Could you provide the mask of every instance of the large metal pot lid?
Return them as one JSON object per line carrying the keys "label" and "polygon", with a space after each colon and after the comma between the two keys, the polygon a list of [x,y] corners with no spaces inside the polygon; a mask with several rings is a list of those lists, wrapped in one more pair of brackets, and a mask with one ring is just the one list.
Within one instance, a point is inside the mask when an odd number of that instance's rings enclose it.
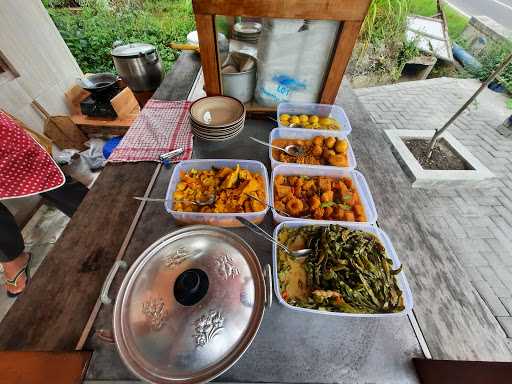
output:
{"label": "large metal pot lid", "polygon": [[153,53],[157,49],[153,45],[145,43],[133,43],[127,44],[117,46],[113,48],[111,54],[116,57],[123,57],[127,58],[132,57],[138,57],[141,55],[145,55]]}
{"label": "large metal pot lid", "polygon": [[228,230],[207,226],[193,226],[181,229],[162,238],[149,247],[134,263],[124,279],[115,303],[113,323],[115,340],[123,361],[139,378],[155,383],[195,383],[208,381],[219,375],[235,363],[251,343],[262,320],[267,292],[262,269],[254,252],[245,241]]}

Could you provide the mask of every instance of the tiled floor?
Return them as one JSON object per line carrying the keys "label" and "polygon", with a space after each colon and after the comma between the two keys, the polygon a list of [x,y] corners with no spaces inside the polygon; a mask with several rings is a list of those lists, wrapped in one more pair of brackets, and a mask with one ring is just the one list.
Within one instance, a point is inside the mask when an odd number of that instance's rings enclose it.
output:
{"label": "tiled floor", "polygon": [[[497,320],[508,338],[512,337],[512,137],[504,137],[495,130],[512,112],[505,107],[506,97],[486,89],[471,107],[456,120],[449,130],[467,149],[495,174],[496,179],[488,182],[488,188],[458,188],[447,190],[429,190],[430,202],[418,215],[442,236],[450,246],[464,267],[475,288]],[[440,78],[357,90],[357,94],[379,128],[384,129],[439,129],[448,119],[472,94],[481,84],[473,79]]]}
{"label": "tiled floor", "polygon": [[[55,208],[44,205],[43,204],[27,224],[22,231],[26,246],[26,250],[31,252],[33,256],[31,266],[31,274],[36,273],[37,269],[61,234],[69,221],[68,217]],[[3,285],[0,289],[0,321],[2,320],[16,299],[7,298]]]}

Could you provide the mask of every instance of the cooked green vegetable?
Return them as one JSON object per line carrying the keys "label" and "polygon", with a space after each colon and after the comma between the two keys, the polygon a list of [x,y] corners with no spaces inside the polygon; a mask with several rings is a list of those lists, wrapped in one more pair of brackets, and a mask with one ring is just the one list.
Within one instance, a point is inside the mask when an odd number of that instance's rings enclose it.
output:
{"label": "cooked green vegetable", "polygon": [[[297,228],[284,228],[279,234],[279,240],[291,247],[297,245],[313,249],[313,254],[309,255],[301,266],[305,271],[305,283],[297,273],[290,275],[291,265],[297,266],[298,262],[281,250],[279,252],[279,277],[281,293],[288,303],[296,306],[323,310],[356,313],[383,313],[398,312],[404,309],[403,297],[395,276],[402,269],[392,270],[392,260],[387,257],[384,247],[376,236],[368,232],[350,229],[339,225],[309,226]],[[290,288],[292,284],[300,287]]]}

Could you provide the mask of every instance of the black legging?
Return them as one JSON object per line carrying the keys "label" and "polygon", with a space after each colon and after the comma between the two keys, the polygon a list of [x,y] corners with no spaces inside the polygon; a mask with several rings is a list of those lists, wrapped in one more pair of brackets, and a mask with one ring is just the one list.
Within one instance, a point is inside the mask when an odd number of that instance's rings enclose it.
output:
{"label": "black legging", "polygon": [[24,251],[24,241],[21,233],[12,214],[7,209],[4,205],[0,203],[0,262],[7,262],[13,260]]}
{"label": "black legging", "polygon": [[[24,241],[20,230],[15,221],[13,216],[4,205],[0,203],[0,262],[5,262],[12,261],[22,253],[24,249]],[[87,188],[82,184],[67,177],[66,182],[63,186],[53,191],[42,193],[41,195],[69,217],[71,217],[76,210],[87,193]]]}

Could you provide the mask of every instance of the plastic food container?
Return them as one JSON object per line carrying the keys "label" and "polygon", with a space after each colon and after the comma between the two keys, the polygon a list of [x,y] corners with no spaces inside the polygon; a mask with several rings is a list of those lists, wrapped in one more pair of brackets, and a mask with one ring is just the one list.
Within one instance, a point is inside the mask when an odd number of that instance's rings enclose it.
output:
{"label": "plastic food container", "polygon": [[[357,192],[358,192],[368,220],[364,223],[375,224],[377,219],[377,214],[374,202],[370,191],[364,176],[356,170],[350,171],[337,167],[306,167],[302,165],[292,164],[287,164],[275,167],[272,172],[270,191],[270,204],[274,207],[274,180],[277,175],[294,176],[312,176],[343,177],[343,176],[351,178],[355,184]],[[278,223],[289,221],[302,220],[304,219],[282,216],[273,209],[273,219]],[[328,222],[341,224],[350,223],[358,225],[362,224],[363,222],[328,221]],[[312,223],[320,222],[320,220],[310,219]]]}
{"label": "plastic food container", "polygon": [[[276,128],[271,131],[269,138],[270,145],[276,139],[284,138],[287,139],[310,139],[316,136],[323,136],[325,137],[330,136],[342,139],[346,139],[348,143],[347,157],[349,163],[349,167],[339,167],[328,165],[299,164],[304,167],[319,168],[335,168],[340,169],[353,170],[357,165],[354,153],[350,141],[346,137],[346,133],[339,131],[330,131],[293,128]],[[274,159],[272,155],[272,148],[269,147],[269,155],[271,162],[272,169],[279,165],[300,165],[295,163],[285,163]],[[324,133],[329,131],[329,134]]]}
{"label": "plastic food container", "polygon": [[180,171],[186,172],[192,169],[204,170],[208,170],[212,167],[220,168],[224,167],[235,168],[238,163],[242,169],[246,169],[253,173],[257,173],[263,176],[264,182],[266,201],[268,203],[270,194],[266,167],[260,162],[252,160],[222,159],[200,159],[196,160],[185,160],[176,165],[173,171],[167,191],[166,195],[165,208],[173,217],[177,221],[184,224],[206,224],[224,227],[239,227],[244,226],[234,217],[241,216],[254,223],[258,224],[262,222],[269,207],[266,207],[263,211],[247,213],[211,213],[183,212],[173,210],[173,197],[176,187],[180,180]]}
{"label": "plastic food container", "polygon": [[[408,284],[407,280],[403,271],[396,275],[398,285],[402,292],[404,299],[404,310],[400,312],[392,313],[366,314],[368,313],[351,313],[322,311],[314,309],[302,308],[290,305],[281,297],[278,275],[278,259],[277,246],[273,244],[273,272],[275,293],[280,303],[285,306],[293,310],[325,315],[345,317],[389,317],[404,316],[411,312],[413,305],[412,293]],[[401,265],[395,250],[389,238],[386,233],[376,226],[350,223],[343,223],[342,226],[353,229],[360,230],[372,233],[381,241],[384,246],[388,256],[393,262],[393,268],[396,269]],[[284,227],[296,228],[308,225],[315,225],[326,226],[334,223],[326,221],[316,221],[300,220],[298,221],[289,221],[279,224],[274,231],[274,238],[277,239],[279,231]]]}
{"label": "plastic food container", "polygon": [[316,115],[320,117],[328,117],[336,119],[341,126],[341,129],[336,131],[329,130],[298,128],[294,128],[299,129],[311,130],[315,132],[322,132],[322,134],[336,132],[343,133],[346,137],[352,130],[350,123],[346,114],[341,106],[327,104],[307,103],[291,102],[289,103],[279,103],[277,111],[277,118],[280,128],[285,128],[287,127],[282,125],[279,118],[281,114],[298,115],[302,114],[311,115]]}

